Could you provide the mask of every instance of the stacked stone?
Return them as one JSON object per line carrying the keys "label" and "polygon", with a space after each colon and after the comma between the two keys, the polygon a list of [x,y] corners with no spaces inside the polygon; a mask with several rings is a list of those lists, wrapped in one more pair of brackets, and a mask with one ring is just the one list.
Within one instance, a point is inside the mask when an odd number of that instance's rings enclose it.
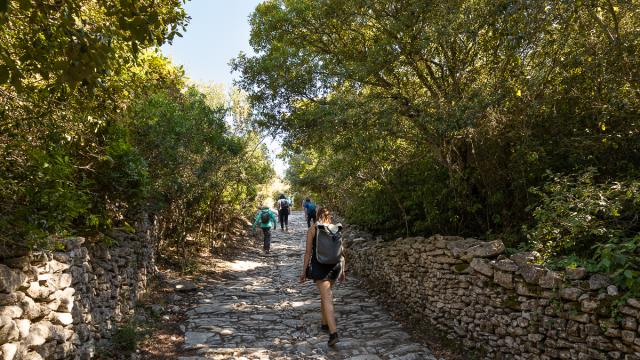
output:
{"label": "stacked stone", "polygon": [[64,251],[34,253],[21,257],[6,259],[0,265],[0,360],[78,359],[87,359],[93,356],[96,344],[109,339],[116,324],[132,314],[136,297],[145,290],[147,277],[153,269],[152,250],[135,236],[116,232],[110,235],[117,239],[117,245],[110,248],[102,244],[83,245],[85,239],[80,237],[63,239]]}
{"label": "stacked stone", "polygon": [[429,238],[415,237],[386,242],[347,235],[347,252],[349,266],[361,277],[370,281],[372,289],[413,319],[425,321],[434,331],[473,350],[487,359],[640,359],[640,302],[635,299],[625,299],[603,274],[589,274],[582,268],[553,271],[536,264],[538,257],[536,253],[520,253],[506,257],[504,244],[499,240],[487,242],[466,238],[436,235]]}

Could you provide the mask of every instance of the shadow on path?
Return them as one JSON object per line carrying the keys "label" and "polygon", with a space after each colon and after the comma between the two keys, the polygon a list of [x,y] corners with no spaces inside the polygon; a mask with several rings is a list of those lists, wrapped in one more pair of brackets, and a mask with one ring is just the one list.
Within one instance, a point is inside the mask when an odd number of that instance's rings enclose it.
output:
{"label": "shadow on path", "polygon": [[224,280],[205,282],[204,287],[194,295],[193,307],[186,314],[184,351],[196,355],[179,357],[183,360],[210,359],[341,359],[364,360],[387,359],[435,359],[424,345],[413,341],[406,331],[359,286],[359,280],[352,278],[342,284],[337,284],[334,293],[340,342],[332,349],[327,346],[328,335],[320,330],[319,294],[311,281],[299,285],[298,278],[302,268],[303,242],[306,231],[306,223],[301,212],[293,212],[290,218],[290,232],[273,231],[271,255],[263,255],[261,251],[254,250],[244,254],[231,264],[223,274]]}

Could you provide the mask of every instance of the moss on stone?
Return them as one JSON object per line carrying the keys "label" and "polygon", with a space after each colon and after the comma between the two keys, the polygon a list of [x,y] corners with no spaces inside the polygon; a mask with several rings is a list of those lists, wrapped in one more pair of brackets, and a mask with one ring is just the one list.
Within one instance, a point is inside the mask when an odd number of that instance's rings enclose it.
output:
{"label": "moss on stone", "polygon": [[461,263],[453,266],[454,271],[458,272],[459,273],[466,271],[469,268],[470,264],[468,263]]}

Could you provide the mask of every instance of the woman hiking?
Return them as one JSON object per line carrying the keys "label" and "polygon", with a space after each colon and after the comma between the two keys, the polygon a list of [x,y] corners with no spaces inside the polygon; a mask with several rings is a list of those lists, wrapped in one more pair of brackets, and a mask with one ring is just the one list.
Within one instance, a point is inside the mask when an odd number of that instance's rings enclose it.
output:
{"label": "woman hiking", "polygon": [[[344,258],[342,255],[341,237],[340,233],[341,229],[341,224],[332,224],[332,216],[330,211],[326,208],[320,208],[317,214],[317,222],[312,226],[308,230],[306,238],[306,248],[303,269],[299,279],[301,283],[308,279],[313,279],[320,293],[321,305],[321,326],[322,330],[328,330],[330,336],[328,342],[328,346],[333,346],[339,341],[334,310],[332,288],[336,280],[344,281],[346,279],[344,271]],[[323,251],[318,252],[319,236],[327,236],[327,233],[335,239],[337,238],[339,242],[339,249],[328,249],[319,249]],[[333,255],[327,257],[326,254],[333,251]],[[326,259],[333,258],[333,261]],[[322,241],[320,246],[324,246]],[[320,253],[320,259],[318,255]]]}

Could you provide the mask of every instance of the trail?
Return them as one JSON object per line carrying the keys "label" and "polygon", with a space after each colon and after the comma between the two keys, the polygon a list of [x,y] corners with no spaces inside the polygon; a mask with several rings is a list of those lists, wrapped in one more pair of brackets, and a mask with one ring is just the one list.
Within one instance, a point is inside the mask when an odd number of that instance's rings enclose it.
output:
{"label": "trail", "polygon": [[222,282],[211,282],[196,294],[193,308],[187,314],[184,350],[192,355],[179,357],[183,360],[210,359],[340,359],[363,360],[390,359],[435,359],[425,346],[412,340],[409,334],[378,304],[359,286],[359,281],[351,276],[345,283],[338,283],[334,289],[335,305],[340,341],[334,348],[327,347],[328,334],[320,330],[320,312],[319,295],[312,281],[298,284],[298,277],[302,268],[303,240],[307,228],[301,212],[293,212],[290,218],[290,232],[274,231],[270,255],[264,255],[258,250],[246,253],[236,260]]}

